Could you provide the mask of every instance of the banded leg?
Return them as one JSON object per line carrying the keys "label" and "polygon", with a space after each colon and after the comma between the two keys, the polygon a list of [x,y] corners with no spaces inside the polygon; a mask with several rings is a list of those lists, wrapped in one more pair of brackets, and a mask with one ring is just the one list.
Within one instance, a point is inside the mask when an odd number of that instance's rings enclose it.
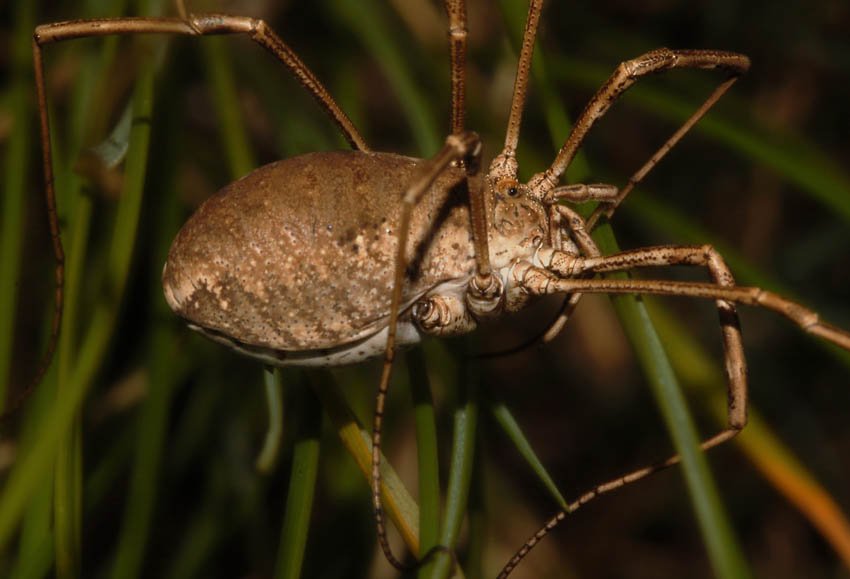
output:
{"label": "banded leg", "polygon": [[[285,42],[262,20],[249,17],[218,14],[191,15],[185,18],[146,17],[111,18],[67,21],[38,26],[34,32],[34,60],[41,60],[41,47],[46,44],[79,38],[131,34],[173,34],[195,36],[233,34],[244,34],[273,55],[288,68],[298,81],[314,98],[319,105],[331,118],[354,149],[369,151],[365,142],[350,120],[316,76]],[[36,77],[36,84],[43,84],[43,78]]]}
{"label": "banded leg", "polygon": [[[624,251],[613,255],[579,258],[556,252],[540,258],[548,258],[547,269],[560,276],[570,277],[582,275],[629,270],[638,267],[657,267],[679,265],[705,267],[717,288],[735,288],[735,282],[731,272],[720,254],[710,245],[698,246],[663,246]],[[746,366],[739,321],[734,303],[723,298],[716,300],[723,336],[725,367],[729,389],[728,412],[728,427],[714,438],[729,439],[746,424],[747,391],[746,378]]]}
{"label": "banded leg", "polygon": [[[470,132],[459,135],[450,135],[441,151],[426,163],[420,176],[406,191],[402,200],[403,206],[398,231],[397,247],[385,354],[380,381],[376,397],[373,424],[372,449],[372,474],[371,478],[374,513],[379,543],[386,558],[395,568],[404,569],[404,565],[395,557],[387,540],[385,518],[382,505],[380,464],[381,460],[381,443],[383,416],[395,352],[396,335],[405,274],[407,267],[406,251],[413,209],[440,174],[454,162],[480,155],[481,145],[478,135]],[[473,166],[478,162],[477,158],[466,165]]]}
{"label": "banded leg", "polygon": [[[562,174],[569,166],[589,131],[619,97],[638,80],[647,75],[671,69],[722,69],[730,76],[720,84],[691,116],[630,180],[630,184],[620,192],[620,199],[614,203],[613,208],[631,191],[635,184],[643,178],[714,104],[749,67],[749,60],[746,56],[728,52],[704,50],[673,50],[661,48],[620,64],[612,75],[591,99],[575,123],[572,131],[550,167],[545,171],[532,177],[529,184],[534,195],[543,199],[555,188]],[[589,220],[589,227],[596,223],[597,217]]]}
{"label": "banded leg", "polygon": [[549,197],[543,202],[553,203],[562,200],[572,203],[581,203],[591,201],[597,201],[610,203],[616,201],[620,197],[620,193],[617,187],[611,185],[599,183],[593,184],[572,184],[557,187],[550,192]]}
{"label": "banded leg", "polygon": [[[611,218],[616,209],[628,195],[682,138],[690,130],[749,67],[749,59],[745,56],[733,53],[710,51],[671,51],[667,49],[659,49],[620,64],[615,72],[589,102],[550,169],[533,177],[529,183],[535,195],[544,200],[556,199],[564,187],[556,187],[559,177],[568,167],[593,124],[602,117],[615,100],[642,76],[672,68],[720,68],[728,70],[731,76],[719,85],[715,89],[702,104],[649,159],[642,167],[630,177],[626,185],[614,196],[604,199],[606,203],[598,206],[587,220],[587,230],[592,232],[601,217]],[[565,302],[559,315],[541,335],[544,342],[552,341],[566,323],[570,306]]]}
{"label": "banded leg", "polygon": [[531,68],[533,51],[540,18],[543,7],[543,0],[531,0],[525,26],[515,80],[514,88],[503,150],[493,159],[490,169],[490,175],[497,179],[508,178],[516,181],[518,167],[515,156],[518,143],[523,110],[527,93],[527,89]]}
{"label": "banded leg", "polygon": [[[701,449],[707,450],[733,438],[746,423],[746,386],[745,361],[733,302],[762,307],[778,312],[796,323],[807,332],[821,337],[845,349],[850,351],[850,333],[820,321],[816,313],[796,303],[759,288],[735,286],[727,266],[720,255],[710,246],[667,246],[622,252],[607,257],[566,259],[554,270],[601,273],[646,266],[691,265],[707,267],[716,284],[635,280],[563,279],[544,269],[526,266],[518,274],[518,280],[523,279],[531,292],[544,294],[566,292],[659,294],[708,298],[717,300],[723,329],[727,377],[729,381],[728,427],[701,443]],[[498,577],[506,578],[536,544],[570,514],[597,497],[679,463],[679,455],[674,455],[664,461],[631,472],[594,487],[569,504],[566,510],[559,512],[534,534],[504,567]]]}
{"label": "banded leg", "polygon": [[465,0],[445,0],[445,7],[449,19],[449,30],[451,77],[451,107],[450,130],[451,134],[460,135],[465,129],[465,70],[467,46],[467,16]]}
{"label": "banded leg", "polygon": [[[451,113],[450,124],[451,134],[459,137],[465,133],[465,74],[467,43],[467,13],[465,0],[445,0],[445,8],[449,21],[450,60],[451,64]],[[470,210],[472,218],[472,230],[476,264],[476,287],[484,288],[483,292],[495,286],[490,263],[487,221],[485,203],[483,198],[484,192],[476,188],[475,190],[470,189]],[[473,157],[456,159],[458,163],[478,162],[479,155]],[[465,166],[468,174],[475,174],[479,170],[477,166]]]}

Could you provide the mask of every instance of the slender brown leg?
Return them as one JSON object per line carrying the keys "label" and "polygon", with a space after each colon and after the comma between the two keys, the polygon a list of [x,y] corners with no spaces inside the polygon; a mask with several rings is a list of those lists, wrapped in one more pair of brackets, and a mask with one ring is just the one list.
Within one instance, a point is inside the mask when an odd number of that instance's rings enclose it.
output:
{"label": "slender brown leg", "polygon": [[628,195],[681,139],[707,112],[715,103],[738,78],[733,76],[717,87],[701,106],[686,121],[652,156],[641,168],[630,177],[625,187],[622,188],[616,198],[608,203],[598,206],[588,219],[588,229],[592,231],[602,216],[610,220],[616,210]]}
{"label": "slender brown leg", "polygon": [[[745,425],[747,408],[745,362],[739,327],[733,302],[765,307],[781,314],[795,322],[805,331],[821,337],[850,351],[850,333],[820,321],[817,314],[796,303],[759,288],[736,286],[723,258],[710,246],[664,246],[622,252],[610,256],[589,258],[570,258],[554,266],[552,271],[574,275],[579,272],[601,273],[646,266],[693,265],[707,267],[716,284],[635,280],[563,279],[546,270],[527,266],[519,275],[530,292],[545,294],[563,292],[658,294],[708,298],[717,300],[723,332],[727,376],[729,382],[728,427],[701,443],[702,450],[708,450],[734,437]],[[499,578],[507,577],[536,544],[570,514],[597,497],[639,480],[678,463],[681,459],[676,454],[664,461],[634,471],[593,487],[545,523],[511,559],[499,574]],[[554,262],[560,257],[553,253]]]}
{"label": "slender brown leg", "polygon": [[616,186],[600,183],[595,184],[572,184],[557,187],[550,192],[548,202],[555,202],[561,200],[567,201],[571,203],[581,203],[589,201],[597,201],[610,203],[615,201],[620,197],[620,193]]}
{"label": "slender brown leg", "polygon": [[451,134],[460,135],[465,129],[465,69],[467,45],[467,17],[465,0],[445,0],[445,7],[449,20],[450,60],[451,66],[451,109],[450,130]]}
{"label": "slender brown leg", "polygon": [[369,148],[354,126],[324,86],[313,73],[282,39],[262,20],[247,17],[216,14],[189,15],[187,19],[177,18],[157,18],[139,17],[67,21],[39,26],[34,31],[34,41],[38,46],[70,39],[123,34],[151,34],[160,33],[196,36],[230,34],[245,34],[258,44],[270,52],[283,63],[337,125],[353,148],[365,151]]}
{"label": "slender brown leg", "polygon": [[[654,267],[678,265],[692,265],[706,268],[717,287],[734,288],[735,282],[731,272],[720,254],[710,245],[697,246],[663,246],[624,251],[613,255],[563,260],[571,272],[562,271],[558,263],[558,256],[553,255],[551,271],[559,275],[575,275],[629,270],[636,267]],[[729,429],[740,430],[746,424],[747,393],[746,376],[746,364],[738,316],[734,304],[730,301],[718,299],[717,304],[723,336],[725,367],[729,386],[728,415]]]}
{"label": "slender brown leg", "polygon": [[[535,175],[530,182],[534,194],[547,201],[562,198],[569,200],[573,194],[583,194],[582,185],[556,187],[561,174],[568,167],[581,143],[594,123],[603,116],[612,103],[641,76],[673,68],[722,68],[728,70],[731,76],[718,86],[701,105],[629,180],[626,186],[615,195],[596,198],[607,202],[596,208],[587,221],[587,230],[592,232],[601,217],[611,218],[616,209],[628,195],[681,139],[690,130],[749,67],[749,59],[745,56],[733,53],[710,51],[671,51],[667,49],[659,49],[620,64],[615,72],[589,102],[552,166],[546,172]],[[563,328],[578,299],[571,296],[563,305],[561,313],[540,336],[543,342],[551,341]],[[529,342],[510,351],[518,351],[533,342]]]}
{"label": "slender brown leg", "polygon": [[[556,187],[561,176],[571,163],[581,144],[594,124],[603,116],[611,105],[632,85],[643,76],[675,68],[698,69],[722,69],[730,76],[714,90],[702,105],[633,178],[637,183],[661,159],[749,67],[749,60],[746,56],[728,52],[704,50],[673,50],[661,48],[620,64],[614,73],[592,98],[577,120],[571,133],[549,169],[532,177],[529,184],[536,197],[543,199]],[[619,195],[623,199],[634,185],[623,189]]]}
{"label": "slender brown leg", "polygon": [[[461,136],[465,130],[465,63],[467,43],[467,16],[465,0],[445,0],[445,9],[449,19],[450,58],[451,64],[451,135]],[[470,190],[470,207],[472,218],[473,240],[475,251],[477,282],[476,287],[487,288],[494,286],[489,255],[489,245],[484,190]],[[467,167],[468,174],[477,173],[478,167]],[[458,159],[458,162],[463,163],[465,159]]]}
{"label": "slender brown leg", "polygon": [[515,157],[516,149],[518,144],[522,115],[525,102],[534,46],[540,17],[543,7],[543,0],[531,0],[524,31],[520,55],[517,65],[514,89],[503,151],[492,161],[490,175],[497,179],[502,178],[516,179],[517,173],[517,163]]}
{"label": "slender brown leg", "polygon": [[413,209],[438,176],[454,162],[480,153],[480,141],[478,135],[470,132],[459,135],[450,135],[441,151],[426,163],[420,176],[406,191],[402,200],[403,206],[398,231],[397,247],[385,356],[375,406],[373,425],[372,456],[372,495],[377,532],[379,543],[387,560],[396,568],[403,569],[403,565],[393,554],[386,535],[385,517],[382,508],[380,462],[383,415],[395,353],[395,345],[398,320],[404,282],[404,277],[407,266],[406,252]]}
{"label": "slender brown leg", "polygon": [[65,261],[56,206],[48,114],[44,81],[43,60],[40,48],[34,39],[33,44],[33,58],[40,126],[40,137],[42,148],[42,160],[45,185],[45,193],[51,240],[55,259],[54,282],[54,311],[51,323],[51,330],[47,348],[40,360],[36,373],[24,390],[19,393],[0,418],[1,424],[19,408],[22,403],[42,380],[50,365],[58,343],[64,304],[64,273]]}
{"label": "slender brown leg", "polygon": [[725,287],[704,283],[649,280],[591,279],[554,279],[550,273],[531,267],[524,275],[537,278],[528,289],[538,294],[579,292],[584,293],[639,294],[681,296],[723,300],[758,307],[762,307],[778,313],[791,320],[806,332],[824,339],[850,351],[850,333],[820,320],[817,313],[799,304],[772,292],[756,287],[741,286]]}

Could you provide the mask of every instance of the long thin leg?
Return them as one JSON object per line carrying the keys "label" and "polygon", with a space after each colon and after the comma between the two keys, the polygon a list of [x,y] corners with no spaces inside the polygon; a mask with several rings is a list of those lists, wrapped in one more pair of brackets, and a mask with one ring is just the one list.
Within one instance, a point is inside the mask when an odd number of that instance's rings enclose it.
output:
{"label": "long thin leg", "polygon": [[451,67],[451,109],[450,128],[451,134],[460,135],[465,129],[465,70],[467,46],[467,16],[465,0],[445,0],[445,7],[449,20],[450,59]]}
{"label": "long thin leg", "polygon": [[37,102],[39,110],[40,131],[43,171],[45,183],[45,193],[49,222],[50,233],[55,262],[54,285],[54,309],[47,348],[40,360],[36,373],[24,390],[20,392],[4,413],[0,417],[0,423],[4,423],[7,418],[16,411],[33,390],[42,380],[49,367],[57,347],[64,305],[64,275],[65,259],[56,207],[48,114],[45,88],[43,80],[43,61],[40,49],[34,39],[33,48],[34,75],[36,80]]}
{"label": "long thin leg", "polygon": [[[577,122],[573,131],[550,169],[533,177],[530,183],[533,193],[550,203],[562,198],[572,201],[583,201],[595,198],[607,202],[597,207],[587,221],[587,230],[592,231],[603,216],[609,219],[625,198],[707,112],[749,66],[749,58],[734,53],[707,51],[671,51],[667,49],[660,49],[620,64],[616,71],[590,101]],[[574,157],[575,153],[592,126],[607,110],[613,102],[641,76],[671,68],[726,68],[732,76],[719,85],[702,104],[650,158],[644,165],[630,177],[625,187],[614,193],[613,188],[590,190],[581,185],[556,187],[558,180]],[[572,296],[565,301],[560,313],[547,329],[538,336],[544,343],[552,340],[563,328],[569,316],[580,299]],[[534,342],[530,341],[509,351],[518,351]]]}
{"label": "long thin leg", "polygon": [[[696,246],[661,246],[624,251],[608,256],[596,256],[585,258],[576,258],[563,253],[553,252],[548,256],[540,256],[544,261],[548,258],[548,269],[558,275],[573,276],[628,270],[637,267],[655,267],[679,265],[699,266],[707,269],[716,287],[728,289],[735,288],[735,282],[731,272],[720,254],[710,245]],[[717,304],[723,336],[724,355],[729,394],[728,430],[740,430],[746,424],[747,391],[746,380],[746,363],[737,313],[733,302],[718,298]],[[723,431],[718,436],[728,436],[729,432]]]}
{"label": "long thin leg", "polygon": [[34,41],[37,46],[77,38],[123,34],[141,34],[161,33],[197,36],[228,34],[245,34],[258,44],[270,52],[288,68],[300,83],[314,98],[320,106],[331,118],[342,132],[348,142],[356,149],[365,151],[369,148],[350,120],[320,81],[286,43],[262,20],[248,17],[216,14],[189,15],[187,19],[175,18],[154,18],[140,17],[67,21],[39,26],[34,31]]}
{"label": "long thin leg", "polygon": [[[590,258],[572,258],[555,265],[554,270],[574,275],[578,272],[608,272],[646,266],[693,265],[707,267],[716,284],[633,280],[563,279],[545,270],[527,266],[518,275],[532,293],[546,294],[560,292],[661,294],[717,299],[723,331],[727,377],[729,381],[728,423],[725,429],[701,443],[702,450],[708,450],[734,437],[746,423],[746,385],[745,362],[737,318],[732,302],[765,307],[782,314],[807,331],[850,351],[850,333],[820,321],[817,314],[794,302],[758,288],[736,286],[722,257],[710,246],[664,246],[622,252],[610,256]],[[678,463],[681,459],[676,454],[663,461],[631,472],[593,487],[545,523],[510,560],[499,574],[499,578],[507,577],[536,544],[570,514],[597,497],[637,481]]]}
{"label": "long thin leg", "polygon": [[[450,126],[452,135],[459,136],[465,132],[465,78],[467,39],[467,13],[465,0],[445,0],[445,9],[449,19],[450,60],[451,64],[451,111]],[[488,233],[484,191],[478,189],[470,190],[470,209],[472,217],[472,233],[475,250],[477,282],[475,287],[489,288],[494,286],[490,262]],[[466,167],[468,175],[477,173],[478,167]],[[464,163],[465,159],[457,159],[460,164]]]}
{"label": "long thin leg", "polygon": [[501,153],[495,157],[491,165],[490,175],[497,179],[502,178],[516,179],[517,173],[517,165],[515,154],[518,143],[523,110],[525,102],[534,46],[540,17],[543,7],[543,0],[531,0],[524,31],[520,55],[518,61],[510,112],[506,133],[504,147]]}
{"label": "long thin leg", "polygon": [[[613,74],[591,99],[575,124],[572,131],[549,169],[532,177],[529,183],[534,195],[541,199],[546,197],[552,189],[556,187],[561,176],[573,160],[578,149],[592,127],[624,92],[639,79],[647,75],[675,68],[696,69],[722,69],[730,76],[716,88],[702,105],[633,178],[639,181],[683,136],[749,67],[749,59],[745,56],[735,53],[705,50],[672,50],[663,48],[649,52],[634,59],[621,63]],[[632,187],[626,187],[621,193],[621,198],[626,196]]]}
{"label": "long thin leg", "polygon": [[625,187],[620,190],[616,198],[603,205],[598,206],[588,219],[588,229],[592,231],[602,216],[610,220],[616,210],[628,195],[681,139],[708,111],[715,103],[738,78],[733,76],[717,87],[701,106],[683,124],[647,161],[644,165],[630,177]]}
{"label": "long thin leg", "polygon": [[395,345],[399,313],[407,265],[406,252],[413,209],[431,185],[452,163],[480,153],[480,139],[475,133],[468,132],[460,135],[450,135],[441,151],[427,162],[420,177],[406,191],[402,200],[403,206],[398,231],[397,248],[385,356],[375,406],[372,443],[372,495],[375,519],[379,543],[387,560],[396,568],[403,570],[404,566],[393,554],[386,535],[385,518],[382,505],[380,464],[383,415],[395,353]]}
{"label": "long thin leg", "polygon": [[[723,300],[758,307],[762,307],[778,313],[794,322],[806,332],[824,339],[850,351],[850,333],[820,320],[817,313],[797,303],[769,291],[756,287],[739,286],[725,287],[704,283],[648,280],[586,279],[551,279],[551,274],[545,272],[538,278],[542,285],[534,285],[538,282],[530,279],[530,291],[540,294],[581,292],[582,293],[639,294],[681,296]],[[542,270],[532,268],[539,274]]]}

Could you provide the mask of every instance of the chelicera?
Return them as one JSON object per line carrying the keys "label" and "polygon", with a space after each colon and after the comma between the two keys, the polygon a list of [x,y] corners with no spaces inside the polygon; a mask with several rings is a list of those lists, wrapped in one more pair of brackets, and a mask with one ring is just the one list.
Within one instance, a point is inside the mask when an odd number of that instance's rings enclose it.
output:
{"label": "chelicera", "polygon": [[[387,544],[380,490],[380,449],[384,405],[397,346],[416,344],[423,335],[447,336],[468,333],[491,318],[521,310],[537,297],[553,294],[567,295],[564,309],[551,328],[558,330],[585,293],[679,295],[715,300],[719,314],[729,387],[728,427],[702,443],[705,450],[734,437],[746,424],[746,366],[735,304],[765,307],[785,316],[807,331],[850,351],[850,334],[820,321],[817,314],[796,303],[759,288],[737,286],[722,257],[710,246],[658,246],[603,256],[589,234],[600,219],[609,217],[643,178],[749,67],[747,56],[724,51],[658,49],[622,63],[586,106],[550,167],[521,183],[516,155],[534,44],[544,1],[531,1],[522,43],[504,146],[481,173],[483,153],[479,137],[465,127],[466,8],[463,0],[446,0],[451,53],[451,131],[439,153],[426,160],[373,152],[316,76],[263,21],[240,16],[188,14],[179,18],[130,18],[62,22],[36,28],[34,46],[47,197],[57,261],[57,314],[53,344],[61,315],[63,263],[52,181],[52,161],[41,53],[43,45],[69,39],[117,34],[164,33],[188,35],[245,34],[278,58],[327,112],[352,146],[352,151],[306,154],[264,166],[235,182],[202,205],[175,238],[162,276],[166,302],[194,329],[242,353],[274,365],[326,366],[348,364],[383,355],[384,361],[374,417],[372,488],[379,541],[389,561],[401,566]],[[621,189],[606,184],[561,184],[562,177],[591,128],[629,87],[644,76],[674,69],[718,70],[725,77],[705,102]],[[712,279],[707,283],[604,279],[598,275],[641,267],[688,265],[704,268]],[[598,496],[677,462],[676,457],[598,485],[570,505],[570,512]],[[566,513],[559,513],[517,553],[501,572],[504,577]],[[587,220],[581,217],[570,205],[590,200],[601,204]]]}

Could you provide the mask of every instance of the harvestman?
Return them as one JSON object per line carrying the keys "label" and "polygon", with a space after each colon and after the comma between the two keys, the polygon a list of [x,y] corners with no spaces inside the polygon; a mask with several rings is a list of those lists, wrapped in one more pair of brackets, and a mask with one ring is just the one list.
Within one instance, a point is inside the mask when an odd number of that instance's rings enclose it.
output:
{"label": "harvestman", "polygon": [[[196,330],[241,352],[275,365],[336,365],[384,355],[373,426],[372,492],[379,543],[391,564],[402,566],[388,546],[380,492],[380,449],[383,412],[396,346],[418,342],[422,335],[456,335],[472,331],[480,321],[524,308],[535,296],[566,293],[563,309],[546,335],[557,334],[584,293],[679,295],[717,300],[729,390],[727,427],[701,444],[706,450],[734,437],[746,423],[746,369],[735,303],[764,307],[785,316],[810,333],[850,350],[850,334],[820,321],[816,312],[760,288],[736,286],[729,268],[712,246],[657,246],[603,256],[589,234],[602,217],[610,218],[626,196],[749,67],[747,56],[722,51],[657,49],[621,64],[588,103],[550,167],[521,184],[515,157],[532,56],[543,0],[531,0],[519,58],[504,147],[482,177],[478,172],[482,146],[477,135],[465,129],[466,8],[464,0],[446,0],[451,54],[451,132],[441,150],[428,161],[370,151],[362,137],[314,74],[262,20],[228,15],[185,15],[180,18],[124,18],[70,21],[40,26],[35,30],[33,47],[48,214],[57,267],[53,330],[40,379],[56,346],[63,304],[64,259],[56,210],[42,55],[44,44],[85,37],[141,33],[165,33],[185,35],[245,34],[281,61],[333,120],[355,151],[307,154],[261,167],[204,203],[176,236],[162,275],[167,303]],[[719,70],[727,76],[696,111],[621,189],[603,184],[558,184],[590,129],[631,85],[643,76],[675,68]],[[499,576],[506,577],[535,544],[567,515],[594,498],[678,462],[676,456],[596,486],[548,521],[507,564]],[[596,274],[673,264],[705,267],[711,283],[595,278]],[[602,203],[586,221],[566,204],[594,200]]]}

